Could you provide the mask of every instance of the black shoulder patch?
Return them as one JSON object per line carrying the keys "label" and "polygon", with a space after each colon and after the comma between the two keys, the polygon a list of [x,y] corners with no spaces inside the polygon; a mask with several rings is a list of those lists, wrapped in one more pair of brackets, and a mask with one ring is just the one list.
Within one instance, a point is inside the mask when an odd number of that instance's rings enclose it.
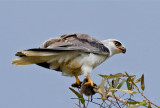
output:
{"label": "black shoulder patch", "polygon": [[95,47],[99,49],[100,51],[104,52],[108,52],[109,54],[109,49],[106,47],[101,43],[94,41],[89,41],[86,39],[82,39],[76,38],[79,40],[83,43],[85,42],[89,44],[93,47]]}

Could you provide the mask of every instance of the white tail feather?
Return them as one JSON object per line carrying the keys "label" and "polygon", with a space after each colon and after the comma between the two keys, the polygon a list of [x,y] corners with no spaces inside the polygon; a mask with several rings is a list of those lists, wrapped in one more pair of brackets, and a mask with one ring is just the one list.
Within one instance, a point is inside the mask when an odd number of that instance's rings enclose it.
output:
{"label": "white tail feather", "polygon": [[[44,52],[40,51],[31,51],[24,50],[17,52],[17,54],[22,54],[28,56],[48,56],[57,55],[57,53],[53,52],[48,52],[42,51]],[[18,56],[19,56],[20,55],[18,55]]]}
{"label": "white tail feather", "polygon": [[54,58],[57,54],[58,53],[50,52],[45,52],[33,51],[21,50],[23,51],[19,51],[17,54],[17,56],[21,56],[18,58],[13,59],[12,64],[17,65],[17,66],[20,65],[25,65],[36,64],[46,62]]}
{"label": "white tail feather", "polygon": [[53,56],[45,57],[37,57],[33,56],[35,57],[31,57],[23,56],[25,57],[21,57],[13,59],[12,64],[17,65],[17,66],[20,65],[25,65],[36,64],[46,62],[50,59],[53,59]]}

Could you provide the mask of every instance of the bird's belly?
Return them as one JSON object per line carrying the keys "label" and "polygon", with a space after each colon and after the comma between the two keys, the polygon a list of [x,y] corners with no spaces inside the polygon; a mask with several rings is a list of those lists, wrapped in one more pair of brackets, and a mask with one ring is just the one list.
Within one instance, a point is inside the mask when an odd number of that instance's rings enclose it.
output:
{"label": "bird's belly", "polygon": [[81,75],[81,64],[76,60],[71,61],[66,63],[64,63],[59,67],[61,67],[62,75],[69,76]]}
{"label": "bird's belly", "polygon": [[70,54],[72,53],[66,53],[63,55],[58,56],[52,60],[50,62],[50,69],[56,70],[57,71],[61,71],[62,73],[62,75],[68,76],[81,75],[81,68],[82,64],[81,59],[83,58],[82,54],[78,52],[73,52],[75,53]]}
{"label": "bird's belly", "polygon": [[[62,72],[62,75],[69,76],[81,75],[84,74],[83,69],[82,67],[85,66],[91,67],[92,69],[99,65],[100,64],[105,60],[105,57],[91,53],[81,53],[83,54],[79,54],[75,56],[71,55],[68,55],[63,58],[58,59],[56,62],[52,63],[54,65],[50,66],[52,67],[52,69],[56,70],[57,68],[57,66],[59,70],[57,70]],[[55,68],[56,66],[56,69]]]}

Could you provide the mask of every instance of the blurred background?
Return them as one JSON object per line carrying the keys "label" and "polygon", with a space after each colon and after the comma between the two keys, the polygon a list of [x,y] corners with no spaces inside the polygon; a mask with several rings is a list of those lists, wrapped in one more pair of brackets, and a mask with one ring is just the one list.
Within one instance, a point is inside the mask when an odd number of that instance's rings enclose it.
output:
{"label": "blurred background", "polygon": [[[15,53],[19,50],[39,47],[40,44],[52,37],[58,37],[64,34],[77,33],[85,33],[97,39],[102,40],[110,38],[114,38],[119,40],[126,46],[127,50],[126,54],[119,54],[114,56],[99,66],[91,73],[91,77],[96,84],[100,84],[102,78],[97,74],[111,74],[128,72],[131,75],[137,75],[138,78],[144,73],[146,87],[144,93],[145,96],[158,105],[160,101],[159,85],[160,79],[160,56],[160,1],[152,0],[102,0],[96,1],[80,0],[82,1],[74,0],[65,1],[61,0],[54,1],[50,0],[23,0],[0,0],[0,47],[1,51],[0,62],[1,69],[0,74],[0,108],[53,108],[57,107],[62,108],[62,107],[71,108],[76,107],[75,103],[78,103],[78,100],[73,100],[70,98],[76,97],[68,88],[75,82],[75,78],[61,76],[61,73],[34,65],[16,67],[11,64],[12,59],[15,58]],[[91,103],[90,102],[89,107],[99,107]],[[79,78],[83,80],[83,75]],[[98,94],[97,97],[101,97]]]}

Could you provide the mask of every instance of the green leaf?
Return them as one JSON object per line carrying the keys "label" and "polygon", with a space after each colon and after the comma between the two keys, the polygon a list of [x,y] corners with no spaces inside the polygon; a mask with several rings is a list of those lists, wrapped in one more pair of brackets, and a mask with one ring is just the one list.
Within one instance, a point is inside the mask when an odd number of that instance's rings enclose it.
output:
{"label": "green leaf", "polygon": [[132,77],[127,74],[129,73],[125,72],[127,77],[128,77],[128,79],[136,88],[137,86],[132,79]]}
{"label": "green leaf", "polygon": [[141,102],[135,101],[127,101],[127,104],[135,104],[133,105],[138,104]]}
{"label": "green leaf", "polygon": [[108,89],[113,89],[113,81],[111,81],[109,85],[110,85]]}
{"label": "green leaf", "polygon": [[117,87],[117,89],[120,89],[126,80],[124,78],[119,84]]}
{"label": "green leaf", "polygon": [[129,108],[138,108],[138,107],[147,105],[146,101],[144,100],[142,101],[141,101],[137,103],[132,106],[127,107]]}
{"label": "green leaf", "polygon": [[136,77],[136,75],[132,75],[131,77],[130,75],[131,79],[135,79]]}
{"label": "green leaf", "polygon": [[119,82],[119,78],[115,78],[117,79],[114,79],[111,81],[113,89],[114,88],[116,88]]}
{"label": "green leaf", "polygon": [[[117,80],[118,79],[120,78],[116,78],[116,81],[114,78],[112,81],[111,81],[109,89],[117,88],[116,87],[117,85],[119,80]],[[112,89],[111,93],[112,92],[113,95],[116,91],[113,91]]]}
{"label": "green leaf", "polygon": [[130,82],[129,78],[127,78],[126,82],[128,90],[132,90],[133,88],[133,86]]}
{"label": "green leaf", "polygon": [[112,77],[118,78],[123,76],[125,75],[121,73],[117,73],[117,74],[112,75]]}
{"label": "green leaf", "polygon": [[116,78],[114,86],[115,89],[118,85],[119,83],[119,78]]}
{"label": "green leaf", "polygon": [[140,78],[136,80],[135,79],[134,83],[137,83],[141,81],[141,78]]}
{"label": "green leaf", "polygon": [[71,88],[69,88],[72,92],[76,94],[76,95],[84,106],[85,102],[85,101],[82,95],[73,89]]}
{"label": "green leaf", "polygon": [[144,80],[144,73],[141,78],[141,88],[144,92],[145,87]]}
{"label": "green leaf", "polygon": [[108,75],[97,74],[100,76],[104,78],[108,76]]}
{"label": "green leaf", "polygon": [[104,78],[111,79],[118,78],[124,76],[124,74],[120,73],[119,73],[112,75],[113,74],[107,75],[102,75],[100,74],[98,75]]}

